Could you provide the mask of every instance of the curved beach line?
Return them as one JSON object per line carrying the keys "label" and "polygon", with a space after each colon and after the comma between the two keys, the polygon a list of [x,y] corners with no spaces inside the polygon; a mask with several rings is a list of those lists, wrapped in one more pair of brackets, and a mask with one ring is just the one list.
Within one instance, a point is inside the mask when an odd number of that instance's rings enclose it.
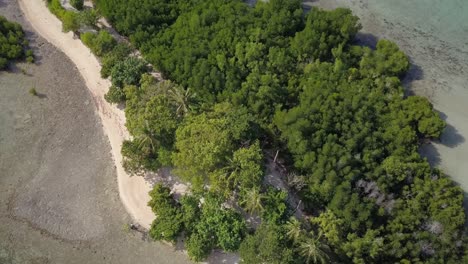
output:
{"label": "curved beach line", "polygon": [[125,125],[126,120],[124,111],[110,104],[104,100],[104,96],[111,84],[109,80],[101,78],[100,74],[101,66],[98,60],[82,42],[74,37],[73,33],[63,33],[61,22],[48,10],[44,1],[40,0],[18,0],[20,8],[29,22],[37,33],[68,56],[78,69],[84,80],[87,87],[91,94],[102,122],[104,132],[108,136],[112,151],[112,155],[115,163],[117,174],[119,194],[122,202],[127,211],[135,221],[143,227],[149,229],[152,222],[155,217],[150,208],[147,204],[150,198],[148,193],[151,188],[150,184],[142,177],[130,177],[123,168],[122,163],[121,147],[124,140],[130,137]]}

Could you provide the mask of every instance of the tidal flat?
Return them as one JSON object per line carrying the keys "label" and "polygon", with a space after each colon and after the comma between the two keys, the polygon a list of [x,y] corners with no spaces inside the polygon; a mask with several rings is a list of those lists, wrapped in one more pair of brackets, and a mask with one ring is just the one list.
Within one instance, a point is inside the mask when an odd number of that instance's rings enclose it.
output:
{"label": "tidal flat", "polygon": [[[0,0],[0,15],[21,24],[26,31],[37,60],[36,64],[15,63],[9,71],[0,73],[0,201],[0,263],[189,263],[185,254],[161,243],[150,242],[144,234],[129,230],[128,226],[132,221],[121,204],[117,188],[116,172],[112,161],[108,139],[104,133],[92,99],[78,70],[66,56],[34,33],[31,26],[25,21],[15,0]],[[37,97],[28,92],[33,87],[38,93]]]}

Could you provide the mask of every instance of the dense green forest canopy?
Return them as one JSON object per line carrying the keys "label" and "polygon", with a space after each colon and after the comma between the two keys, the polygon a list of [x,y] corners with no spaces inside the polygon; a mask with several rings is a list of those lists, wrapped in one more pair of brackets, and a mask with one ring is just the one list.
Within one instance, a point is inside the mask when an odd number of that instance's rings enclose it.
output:
{"label": "dense green forest canopy", "polygon": [[31,50],[26,50],[28,42],[25,38],[25,34],[21,26],[17,23],[8,21],[7,19],[0,15],[0,70],[4,70],[8,66],[8,62],[26,57],[29,62],[33,62],[34,60],[33,55]]}
{"label": "dense green forest canopy", "polygon": [[[347,9],[326,11],[314,8],[305,15],[299,0],[273,0],[257,3],[253,8],[241,1],[215,0],[95,0],[98,10],[116,26],[169,81],[157,82],[147,74],[143,63],[131,57],[124,46],[107,49],[105,32],[87,41],[96,54],[103,52],[103,76],[111,76],[113,85],[106,98],[111,102],[125,102],[128,128],[133,137],[123,144],[124,166],[129,172],[137,174],[169,166],[184,180],[192,184],[192,192],[175,201],[168,188],[158,184],[152,192],[150,205],[157,216],[150,233],[154,239],[173,241],[184,232],[189,255],[195,260],[204,259],[214,247],[229,251],[239,250],[243,263],[466,263],[465,215],[462,190],[440,171],[432,167],[418,154],[418,146],[427,140],[439,138],[445,125],[426,98],[406,95],[400,81],[409,68],[408,57],[391,41],[379,40],[376,49],[355,45],[353,41],[360,28],[358,18]],[[289,173],[287,178],[289,194],[266,185],[264,178],[271,151],[278,151]],[[297,194],[302,200],[306,217],[296,218],[288,201]],[[261,217],[261,225],[253,230],[240,215],[255,215]]]}

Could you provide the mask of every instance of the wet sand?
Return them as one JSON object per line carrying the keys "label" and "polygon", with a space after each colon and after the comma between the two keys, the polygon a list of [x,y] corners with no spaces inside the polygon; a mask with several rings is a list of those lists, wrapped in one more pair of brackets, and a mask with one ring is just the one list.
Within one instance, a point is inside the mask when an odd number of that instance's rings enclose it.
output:
{"label": "wet sand", "polygon": [[100,75],[101,66],[98,60],[84,44],[70,32],[66,33],[62,33],[62,23],[52,14],[48,10],[45,3],[41,0],[18,0],[20,8],[23,13],[25,18],[32,26],[34,31],[56,47],[68,57],[75,65],[78,69],[88,89],[97,108],[97,112],[103,125],[103,129],[109,140],[112,155],[116,169],[119,194],[124,206],[135,221],[148,230],[155,216],[148,205],[150,198],[148,193],[151,189],[151,184],[142,177],[132,177],[124,171],[122,164],[122,160],[121,147],[124,140],[129,138],[129,134],[125,126],[126,120],[124,110],[105,101],[104,97],[112,83],[107,79],[102,79]]}
{"label": "wet sand", "polygon": [[358,36],[359,42],[366,45],[375,46],[378,39],[385,38],[395,42],[407,53],[413,65],[403,82],[409,94],[415,94],[428,97],[442,118],[448,123],[440,141],[427,144],[421,147],[421,153],[432,165],[441,169],[462,187],[467,192],[468,188],[468,125],[468,26],[468,5],[464,0],[431,1],[374,0],[319,0],[315,1],[305,1],[305,5],[325,8],[348,7],[360,17],[363,29]]}
{"label": "wet sand", "polygon": [[[121,203],[117,186],[116,170],[113,162],[108,138],[104,133],[94,102],[78,70],[66,56],[35,33],[30,25],[24,18],[15,0],[0,0],[0,14],[23,25],[37,57],[36,65],[17,63],[10,72],[0,72],[0,259],[0,263],[81,263],[190,263],[184,253],[168,245],[148,241],[145,235],[125,228],[133,222]],[[31,96],[28,91],[34,86],[38,92],[38,97]]]}

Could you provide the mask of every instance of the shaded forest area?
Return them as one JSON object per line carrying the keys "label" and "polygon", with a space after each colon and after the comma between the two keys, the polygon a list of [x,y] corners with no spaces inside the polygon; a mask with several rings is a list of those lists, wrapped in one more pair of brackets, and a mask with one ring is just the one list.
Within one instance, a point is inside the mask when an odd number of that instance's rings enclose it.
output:
{"label": "shaded forest area", "polygon": [[[64,18],[64,29],[75,30],[84,24],[95,24],[98,12],[104,16],[142,52],[144,60],[131,55],[131,46],[116,42],[105,30],[81,34],[81,38],[103,62],[102,76],[111,78],[113,84],[105,99],[111,102],[125,104],[127,127],[133,138],[123,143],[124,167],[129,173],[138,174],[171,166],[176,174],[191,185],[191,191],[176,201],[167,186],[157,184],[152,192],[150,205],[157,216],[149,233],[156,240],[174,241],[185,235],[188,254],[194,261],[204,260],[214,248],[239,252],[243,263],[467,263],[462,190],[440,171],[432,167],[416,152],[422,142],[440,137],[445,125],[426,98],[415,96],[405,97],[401,81],[409,67],[408,57],[391,41],[380,40],[375,50],[353,44],[354,37],[360,29],[358,18],[345,8],[328,11],[313,9],[305,15],[298,0],[272,0],[267,3],[259,2],[253,9],[241,1],[213,0],[94,0],[97,8],[67,15],[56,0],[49,0],[49,7]],[[291,194],[264,184],[268,155],[279,150],[281,162],[287,167],[289,189],[301,197],[306,217],[299,219],[293,216],[294,208],[289,208],[287,200]],[[150,74],[145,60],[155,66],[168,81],[157,82]],[[245,214],[261,217],[261,224],[254,229],[245,219]]]}

